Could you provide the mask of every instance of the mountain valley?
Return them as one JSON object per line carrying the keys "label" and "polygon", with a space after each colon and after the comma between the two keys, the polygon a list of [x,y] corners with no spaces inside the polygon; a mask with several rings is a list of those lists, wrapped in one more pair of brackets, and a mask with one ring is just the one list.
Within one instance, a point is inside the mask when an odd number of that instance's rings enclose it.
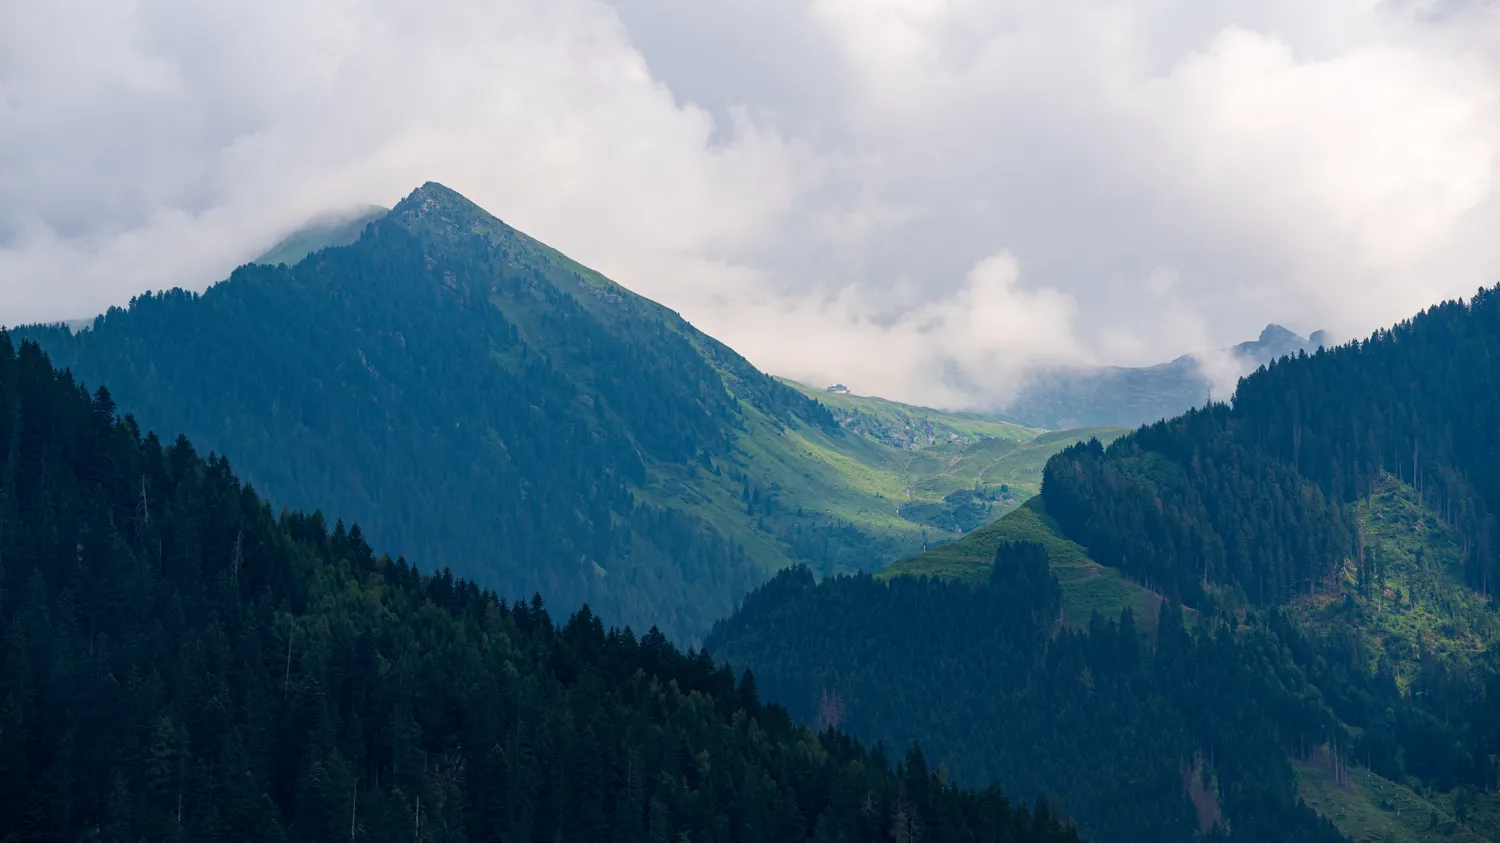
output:
{"label": "mountain valley", "polygon": [[1214,839],[1482,840],[1500,838],[1500,739],[1493,713],[1500,710],[1500,625],[1490,585],[1496,572],[1492,503],[1499,464],[1485,429],[1497,407],[1495,371],[1483,362],[1500,343],[1500,290],[1483,290],[1470,302],[1447,302],[1364,341],[1279,360],[1241,381],[1232,404],[1216,404],[1105,442],[1072,445],[1048,460],[1040,495],[962,539],[894,563],[877,576],[810,577],[807,571],[785,572],[753,595],[707,639],[716,655],[754,668],[762,688],[808,722],[833,723],[867,739],[897,744],[914,739],[950,763],[959,780],[997,781],[1016,794],[1053,793],[1089,838],[1109,842]]}
{"label": "mountain valley", "polygon": [[[250,264],[201,295],[176,291],[145,295],[94,320],[86,331],[43,325],[15,329],[88,384],[107,384],[120,405],[151,429],[183,432],[202,447],[233,456],[237,472],[277,504],[315,508],[364,524],[372,543],[445,568],[516,599],[540,591],[569,606],[586,602],[609,621],[660,629],[691,642],[748,590],[788,564],[805,563],[822,573],[867,570],[978,528],[1036,492],[1047,456],[1094,432],[1056,433],[871,399],[827,395],[771,378],[670,312],[512,229],[446,187],[428,183],[394,208],[295,232],[274,253],[312,253],[293,265]],[[936,425],[943,437],[894,439],[882,425]]]}
{"label": "mountain valley", "polygon": [[[1075,839],[1060,815],[1096,842],[1500,840],[1500,623],[1494,600],[1499,462],[1484,432],[1500,411],[1490,357],[1500,291],[1437,307],[1370,339],[1333,348],[1273,326],[1232,353],[1260,365],[1227,403],[1185,402],[1202,381],[1194,359],[1071,379],[1018,417],[943,411],[771,377],[677,316],[506,225],[451,190],[429,182],[394,207],[303,229],[205,293],[148,293],[85,324],[13,328],[0,361],[13,441],[0,498],[0,575],[8,642],[69,641],[12,652],[8,693],[13,776],[52,765],[86,781],[86,805],[13,780],[33,829],[68,825],[57,810],[155,834],[171,827],[162,807],[178,799],[197,828],[276,828],[312,840],[342,788],[376,793],[349,835],[379,840],[404,811],[456,829],[519,798],[494,826],[587,840],[606,828],[712,836],[710,815],[733,811],[766,838],[950,840],[981,825],[1016,841]],[[170,700],[111,715],[136,725],[115,744],[120,781],[82,771],[67,729],[37,706],[86,712],[63,685],[35,686],[28,663],[56,671],[95,643],[93,626],[133,642],[112,666],[135,694]],[[231,614],[255,626],[244,643],[264,663],[231,683],[205,661],[177,673],[156,666],[164,641],[100,589],[128,595],[208,654]],[[458,637],[500,635],[508,644],[440,647],[429,699],[407,695],[418,617]],[[244,804],[172,783],[163,765],[240,764],[252,757]],[[514,708],[498,714],[458,689],[454,660],[490,664],[484,695],[526,674]],[[718,780],[706,753],[739,757],[750,720],[779,748]],[[884,807],[856,822],[857,802],[818,788],[853,780]],[[636,781],[644,747],[660,758],[675,739],[687,754],[651,767],[660,787]],[[469,735],[419,712],[458,711],[494,721]],[[287,726],[274,738],[255,722],[272,710],[278,665]],[[575,679],[609,687],[612,731]],[[721,794],[761,787],[762,807],[726,807]],[[455,746],[516,730],[491,757]],[[663,710],[698,712],[683,730],[650,719]],[[1046,430],[1048,424],[1152,421],[1144,426]],[[404,777],[418,746],[439,766]],[[354,680],[381,689],[380,709],[349,687]],[[576,720],[590,721],[602,743],[579,742]],[[447,764],[486,770],[469,786]],[[788,772],[804,750],[818,775]],[[209,698],[251,714],[223,720]],[[559,806],[610,804],[608,816]],[[192,687],[200,672],[229,690]],[[140,685],[155,668],[168,690]],[[306,756],[275,742],[315,743]]]}
{"label": "mountain valley", "polygon": [[817,735],[759,696],[752,673],[737,675],[699,649],[680,650],[655,629],[641,635],[604,625],[585,607],[555,622],[541,597],[509,603],[442,569],[431,574],[372,550],[359,527],[273,507],[234,477],[226,458],[202,455],[182,436],[169,444],[119,414],[106,388],[90,395],[32,344],[0,336],[0,498],[0,807],[0,837],[7,840],[393,841],[655,842],[669,840],[924,840],[933,842],[1078,843],[1077,833],[1043,801],[1017,806],[997,788],[959,789],[913,745],[893,766],[885,752],[837,734]]}
{"label": "mountain valley", "polygon": [[0,843],[1500,843],[1500,237],[1500,1],[1055,3],[660,0],[195,3],[173,0],[0,4]]}

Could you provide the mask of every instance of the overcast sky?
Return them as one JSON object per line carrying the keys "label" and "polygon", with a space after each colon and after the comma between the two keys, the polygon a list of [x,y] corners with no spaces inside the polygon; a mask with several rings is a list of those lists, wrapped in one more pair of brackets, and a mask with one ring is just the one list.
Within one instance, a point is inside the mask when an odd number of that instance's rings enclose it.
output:
{"label": "overcast sky", "polygon": [[372,202],[389,206],[426,179],[446,183],[510,223],[672,308],[770,371],[943,406],[987,406],[1013,390],[1025,367],[1041,359],[1144,363],[1254,337],[1267,321],[1348,338],[1500,279],[1500,4],[1489,0],[1106,0],[1078,3],[989,0],[402,0],[268,0],[231,4],[176,0],[8,0],[0,3],[0,324],[88,316],[148,288],[208,286],[316,213]]}

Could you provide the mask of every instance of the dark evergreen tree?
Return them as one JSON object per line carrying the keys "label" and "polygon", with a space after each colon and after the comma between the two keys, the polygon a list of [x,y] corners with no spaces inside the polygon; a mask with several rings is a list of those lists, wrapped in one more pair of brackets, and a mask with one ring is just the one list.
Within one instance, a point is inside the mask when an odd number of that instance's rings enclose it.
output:
{"label": "dark evergreen tree", "polygon": [[[991,579],[984,587],[920,578],[833,577],[817,583],[808,569],[789,569],[749,596],[737,614],[717,624],[708,641],[716,653],[750,666],[767,697],[784,702],[793,715],[811,723],[830,695],[840,699],[840,726],[867,740],[898,746],[918,740],[928,754],[908,757],[906,768],[938,763],[962,783],[994,782],[1027,799],[1056,793],[1059,807],[1092,838],[1109,843],[1158,843],[1223,838],[1253,841],[1337,841],[1334,828],[1298,802],[1289,757],[1326,742],[1347,745],[1350,740],[1283,639],[1291,634],[1283,618],[1200,621],[1187,630],[1180,607],[1164,602],[1144,630],[1129,609],[1116,618],[1092,617],[1085,632],[1059,626],[1060,595],[1042,544],[1002,543]],[[897,811],[920,814],[921,786],[909,782]],[[1366,703],[1402,707],[1393,691]],[[1196,792],[1186,782],[1194,775],[1215,783]]]}
{"label": "dark evergreen tree", "polygon": [[[1448,301],[1360,342],[1281,359],[1241,380],[1230,404],[1217,404],[1142,428],[1104,448],[1097,441],[1070,447],[1047,462],[1042,493],[1048,513],[1097,560],[1211,613],[1219,604],[1277,606],[1305,598],[1386,590],[1388,560],[1359,535],[1357,508],[1385,474],[1400,479],[1461,538],[1462,578],[1478,594],[1490,597],[1500,566],[1494,513],[1500,510],[1500,367],[1500,288],[1480,290],[1470,301]],[[1359,754],[1388,776],[1414,775],[1446,791],[1455,782],[1484,785],[1500,745],[1494,726],[1496,658],[1490,652],[1462,669],[1452,669],[1425,652],[1417,688],[1400,700],[1390,694],[1395,685],[1349,635],[1310,640],[1284,623],[1281,631],[1303,669],[1313,673],[1341,721],[1361,731]],[[1346,564],[1354,566],[1353,586],[1345,584]]]}
{"label": "dark evergreen tree", "polygon": [[792,720],[700,650],[679,651],[656,629],[638,639],[627,629],[608,628],[586,607],[555,625],[541,597],[511,603],[443,569],[432,575],[372,552],[360,527],[328,526],[321,515],[272,510],[218,455],[199,456],[185,438],[169,446],[108,410],[107,393],[92,397],[29,342],[16,349],[0,334],[0,453],[0,840],[467,841],[890,841],[905,794],[921,790],[923,840],[1076,843],[1072,828],[1010,803],[998,789],[964,790],[934,772],[898,768],[839,732],[818,737]]}

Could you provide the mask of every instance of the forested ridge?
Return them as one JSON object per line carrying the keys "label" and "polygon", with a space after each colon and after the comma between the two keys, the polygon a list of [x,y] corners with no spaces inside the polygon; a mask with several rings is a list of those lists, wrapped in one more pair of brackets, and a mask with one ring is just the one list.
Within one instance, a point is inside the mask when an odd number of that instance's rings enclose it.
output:
{"label": "forested ridge", "polygon": [[[683,637],[700,634],[744,592],[767,577],[767,558],[749,559],[741,541],[688,508],[655,501],[642,492],[658,474],[670,475],[698,501],[715,484],[742,490],[721,468],[748,416],[839,432],[824,407],[776,381],[659,305],[634,295],[519,233],[441,185],[427,184],[368,226],[356,244],[322,250],[293,267],[248,264],[201,295],[178,290],[140,296],[126,309],[114,308],[76,336],[60,326],[23,328],[64,368],[111,389],[122,407],[147,423],[230,453],[255,485],[280,504],[343,512],[368,524],[371,542],[448,566],[512,598],[542,591],[570,605],[588,601],[610,621],[654,624]],[[817,562],[823,525],[799,522],[781,552]],[[754,531],[758,512],[746,504],[743,528]],[[745,484],[745,498],[767,493]]]}
{"label": "forested ridge", "polygon": [[[1276,362],[1242,380],[1231,405],[1215,405],[1143,429],[1108,446],[1086,443],[1057,454],[1047,465],[1042,493],[1050,514],[1096,558],[1195,606],[1278,605],[1329,597],[1349,603],[1387,599],[1383,555],[1373,552],[1359,513],[1386,476],[1405,482],[1416,498],[1459,541],[1453,570],[1445,572],[1479,595],[1488,614],[1497,611],[1489,592],[1500,562],[1495,543],[1495,511],[1500,505],[1500,321],[1500,289],[1490,289],[1465,302],[1446,302],[1360,342]],[[1338,693],[1320,681],[1343,721],[1363,732],[1364,760],[1389,777],[1407,773],[1446,788],[1456,783],[1494,787],[1500,744],[1500,659],[1491,640],[1469,660],[1438,659],[1432,641],[1417,641],[1422,674],[1390,710],[1365,693]],[[1394,667],[1370,657],[1356,612],[1347,624],[1307,633],[1327,653],[1324,679],[1367,688],[1379,683],[1395,694]]]}
{"label": "forested ridge", "polygon": [[1043,801],[1034,811],[1010,804],[997,788],[961,790],[913,746],[893,772],[884,756],[833,730],[817,737],[778,706],[760,703],[753,675],[736,676],[701,650],[678,651],[655,629],[643,636],[605,626],[585,607],[556,625],[539,597],[510,604],[445,570],[425,575],[405,560],[375,555],[359,527],[327,526],[321,513],[274,512],[218,455],[200,456],[185,437],[167,445],[118,413],[107,390],[90,394],[28,342],[18,349],[0,332],[0,768],[0,840],[573,841],[1077,841]]}
{"label": "forested ridge", "polygon": [[1109,446],[1082,444],[1056,456],[1045,470],[1043,492],[1049,512],[1102,563],[1117,566],[1197,604],[1215,586],[1230,585],[1258,603],[1278,603],[1326,588],[1346,556],[1365,566],[1349,505],[1370,494],[1384,472],[1408,483],[1464,538],[1464,580],[1486,595],[1500,570],[1495,517],[1500,501],[1500,291],[1481,289],[1469,302],[1449,301],[1358,342],[1281,359],[1242,380],[1230,404],[1216,404],[1143,428]]}
{"label": "forested ridge", "polygon": [[1280,618],[1254,616],[1185,628],[1180,611],[1165,603],[1158,618],[1138,619],[1128,609],[1116,620],[1095,616],[1079,631],[1055,624],[1061,600],[1041,545],[1014,542],[1000,547],[991,583],[981,588],[927,577],[832,577],[817,583],[805,568],[784,572],[748,597],[738,613],[717,625],[708,642],[714,654],[754,666],[760,690],[809,722],[835,722],[853,734],[898,745],[916,739],[963,782],[997,782],[1016,794],[1054,793],[1089,837],[1108,843],[1225,839],[1259,841],[1337,841],[1338,831],[1299,803],[1288,756],[1300,748],[1350,741],[1279,636]]}
{"label": "forested ridge", "polygon": [[[1043,475],[1042,502],[1060,533],[1155,594],[1161,617],[1115,616],[1072,630],[1058,617],[1047,636],[1009,620],[1020,611],[1053,620],[1050,592],[899,576],[886,581],[789,573],[754,594],[709,637],[714,652],[755,668],[763,689],[804,718],[836,716],[851,732],[871,740],[918,740],[962,777],[999,781],[1019,793],[1051,791],[1099,840],[1189,839],[1205,821],[1232,837],[1333,834],[1298,803],[1310,768],[1355,799],[1350,770],[1365,770],[1413,795],[1422,814],[1399,820],[1414,840],[1463,832],[1467,807],[1500,784],[1500,642],[1494,635],[1495,522],[1500,472],[1500,290],[1483,290],[1469,302],[1447,302],[1361,342],[1278,360],[1241,381],[1232,404],[1214,404],[1139,430],[1110,444],[1080,443],[1051,458]],[[1371,800],[1370,812],[1396,823],[1396,805]],[[906,566],[916,573],[943,568],[918,558]],[[1170,773],[1195,769],[1200,787]],[[1003,545],[994,564],[997,577],[1006,565]],[[1184,626],[1177,605],[1196,609]],[[1219,797],[1205,814],[1204,795]]]}
{"label": "forested ridge", "polygon": [[[428,184],[367,228],[357,244],[320,251],[295,267],[248,266],[201,296],[178,291],[144,296],[76,335],[58,327],[24,329],[129,411],[190,432],[168,445],[50,363],[35,344],[0,342],[0,733],[0,839],[108,839],[899,840],[1074,839],[1052,819],[1058,809],[1103,843],[1198,840],[1335,841],[1340,833],[1303,800],[1308,769],[1348,792],[1351,768],[1403,789],[1431,816],[1421,835],[1463,833],[1467,806],[1500,783],[1500,655],[1493,590],[1500,488],[1500,288],[1436,307],[1364,341],[1280,360],[1244,379],[1234,397],[1104,444],[1083,442],[1048,459],[1034,525],[1053,545],[1006,540],[963,581],[818,575],[873,566],[886,546],[843,516],[876,503],[899,521],[895,496],[852,490],[827,512],[805,512],[781,483],[843,458],[835,417],[664,310],[507,227],[444,188]],[[1048,546],[1070,548],[1075,576],[1116,568],[1137,612],[1065,618]],[[363,529],[270,507],[220,457],[194,452],[198,437],[234,445],[235,465],[278,503],[359,515]],[[786,558],[812,562],[779,574],[714,627],[706,649],[678,650]],[[1056,793],[1060,808],[1013,809],[995,785],[1025,800]],[[895,769],[856,739],[913,749]],[[555,625],[535,592],[573,614]],[[738,679],[708,653],[756,671]],[[430,575],[371,546],[409,553]],[[639,639],[614,623],[658,624]]]}

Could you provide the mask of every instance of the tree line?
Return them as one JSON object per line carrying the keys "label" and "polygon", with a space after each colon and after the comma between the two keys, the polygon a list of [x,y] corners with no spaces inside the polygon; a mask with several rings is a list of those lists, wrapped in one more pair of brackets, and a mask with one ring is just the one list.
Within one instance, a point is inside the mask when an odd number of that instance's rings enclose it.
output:
{"label": "tree line", "polygon": [[1305,674],[1309,654],[1289,648],[1277,615],[1201,616],[1186,624],[1182,610],[1167,602],[1142,619],[1128,609],[1115,619],[1093,615],[1084,629],[1060,625],[1061,597],[1043,545],[1017,541],[999,546],[991,580],[981,587],[924,577],[840,576],[817,581],[806,568],[787,570],[750,595],[736,614],[716,625],[707,643],[716,655],[753,667],[761,691],[807,722],[831,721],[865,739],[899,745],[916,739],[962,782],[996,782],[1020,796],[1053,794],[1089,837],[1107,843],[1151,843],[1194,840],[1335,841],[1342,839],[1333,827],[1300,802],[1288,757],[1310,757],[1319,746],[1349,756],[1355,741]]}
{"label": "tree line", "polygon": [[[1082,443],[1057,454],[1045,468],[1042,493],[1049,513],[1101,563],[1118,567],[1168,597],[1198,607],[1277,606],[1314,597],[1345,599],[1383,585],[1383,558],[1366,547],[1356,508],[1387,475],[1409,484],[1426,507],[1452,529],[1460,540],[1459,579],[1489,601],[1499,563],[1494,514],[1500,506],[1500,336],[1500,288],[1482,289],[1468,301],[1447,301],[1364,340],[1276,361],[1241,380],[1231,404],[1216,404],[1144,428],[1109,445]],[[1320,670],[1326,680],[1362,690],[1333,695],[1346,722],[1366,729],[1367,761],[1388,774],[1406,770],[1439,785],[1492,783],[1500,741],[1492,716],[1500,687],[1500,664],[1492,650],[1463,667],[1426,660],[1420,685],[1389,711],[1363,703],[1373,685],[1389,685],[1354,631],[1302,632],[1327,655]]]}
{"label": "tree line", "polygon": [[28,342],[17,348],[0,332],[0,770],[0,840],[467,841],[993,841],[1071,843],[1079,838],[1044,801],[1031,808],[1010,802],[998,788],[961,789],[913,745],[897,763],[834,729],[818,736],[760,697],[753,674],[738,676],[703,650],[680,651],[656,628],[643,635],[605,625],[585,606],[557,624],[540,597],[511,603],[443,568],[430,572],[374,552],[360,527],[270,506],[236,477],[227,458],[199,454],[184,436],[168,444],[118,413],[106,389],[90,394]]}

